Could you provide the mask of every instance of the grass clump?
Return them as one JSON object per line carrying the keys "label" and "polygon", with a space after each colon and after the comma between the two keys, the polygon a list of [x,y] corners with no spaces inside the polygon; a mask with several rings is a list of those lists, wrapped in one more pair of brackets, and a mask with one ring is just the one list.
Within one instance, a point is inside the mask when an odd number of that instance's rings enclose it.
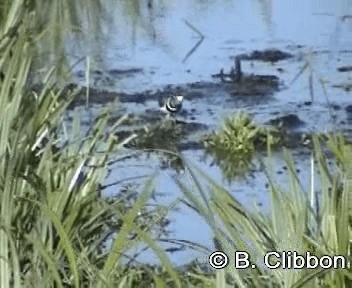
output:
{"label": "grass clump", "polygon": [[[161,260],[169,277],[168,282],[181,287],[177,274],[155,239],[163,232],[156,229],[164,221],[165,209],[151,208],[147,205],[153,193],[153,187],[149,179],[136,199],[126,201],[124,193],[113,199],[101,198],[101,184],[106,177],[110,163],[123,154],[121,147],[131,139],[122,141],[115,136],[118,128],[125,118],[121,117],[113,123],[108,123],[112,110],[106,109],[95,120],[87,132],[83,132],[80,115],[76,112],[68,130],[63,115],[76,94],[61,89],[56,80],[56,68],[51,69],[40,81],[41,87],[32,92],[31,72],[36,66],[33,60],[36,35],[28,36],[28,28],[35,24],[32,16],[26,14],[27,10],[22,10],[10,15],[23,15],[19,22],[9,26],[16,37],[9,38],[7,31],[0,31],[2,37],[0,43],[0,110],[0,136],[0,287],[101,287],[121,285],[139,277],[137,269],[132,270],[133,260],[129,266],[124,263],[125,255],[129,250],[144,243],[148,248],[153,250]],[[14,13],[16,9],[26,9],[26,5],[20,1],[14,1],[10,9]],[[108,247],[104,247],[108,238],[112,244]],[[152,281],[164,282],[158,280],[156,275]],[[151,273],[147,268],[142,270]]]}
{"label": "grass clump", "polygon": [[177,145],[183,137],[182,134],[182,127],[173,119],[161,119],[160,121],[144,127],[141,131],[138,132],[138,137],[132,141],[129,145],[135,148],[140,149],[145,149],[166,150],[173,151],[177,152]]}
{"label": "grass clump", "polygon": [[207,153],[214,157],[216,162],[222,170],[224,175],[228,179],[233,179],[238,176],[243,177],[252,165],[252,159],[257,149],[268,146],[269,147],[279,144],[280,138],[278,133],[271,129],[257,125],[248,114],[241,112],[233,116],[226,118],[220,130],[206,136],[204,143]]}
{"label": "grass clump", "polygon": [[[270,168],[270,163],[263,163],[269,184],[270,211],[251,210],[244,207],[228,192],[197,169],[190,168],[195,189],[191,189],[179,182],[180,187],[184,192],[189,202],[208,222],[221,249],[229,255],[235,255],[235,251],[247,251],[251,257],[251,263],[256,265],[256,269],[237,269],[231,264],[222,271],[215,273],[218,281],[224,283],[234,283],[235,287],[351,287],[352,274],[350,269],[324,269],[320,267],[316,269],[285,269],[281,268],[273,269],[268,269],[264,263],[264,255],[270,251],[280,252],[285,251],[295,251],[299,254],[304,255],[308,252],[319,257],[326,255],[332,256],[340,255],[346,258],[348,266],[351,259],[351,247],[352,233],[350,220],[352,215],[352,200],[351,176],[352,146],[340,135],[329,135],[325,137],[313,137],[314,148],[312,156],[315,162],[311,176],[311,184],[305,187],[301,182],[291,154],[285,149],[283,155],[286,161],[287,171],[287,180],[280,183]],[[313,167],[307,167],[308,172]]]}
{"label": "grass clump", "polygon": [[147,152],[148,154],[157,154],[160,161],[160,169],[171,168],[180,173],[184,168],[183,162],[179,154],[179,147],[180,143],[184,137],[184,131],[181,125],[174,119],[160,119],[162,120],[144,127],[135,133],[139,135],[126,146],[131,147],[141,151]]}

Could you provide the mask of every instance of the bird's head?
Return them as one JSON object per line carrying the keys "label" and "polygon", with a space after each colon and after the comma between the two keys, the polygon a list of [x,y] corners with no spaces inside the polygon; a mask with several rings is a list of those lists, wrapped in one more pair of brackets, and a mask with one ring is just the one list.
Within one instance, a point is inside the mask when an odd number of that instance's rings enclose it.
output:
{"label": "bird's head", "polygon": [[185,96],[179,95],[175,96],[175,97],[180,104],[182,101],[183,101],[184,97]]}

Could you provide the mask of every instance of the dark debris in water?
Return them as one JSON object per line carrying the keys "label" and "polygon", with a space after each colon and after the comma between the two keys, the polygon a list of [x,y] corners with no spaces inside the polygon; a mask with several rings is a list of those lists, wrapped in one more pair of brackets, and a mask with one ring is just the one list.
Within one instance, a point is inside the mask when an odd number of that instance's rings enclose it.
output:
{"label": "dark debris in water", "polygon": [[[89,104],[97,104],[102,105],[113,102],[117,100],[122,103],[130,102],[142,104],[147,100],[147,95],[144,93],[140,93],[132,94],[104,91],[97,89],[93,88],[89,88]],[[72,103],[70,104],[69,109],[72,109],[78,106],[85,106],[87,99],[86,94],[87,96],[87,87],[79,87],[74,84],[69,84],[66,89],[72,90],[74,89],[78,89],[77,95]]]}
{"label": "dark debris in water", "polygon": [[344,91],[348,92],[352,91],[352,81],[348,82],[345,82],[332,85],[332,87],[337,88],[343,89]]}
{"label": "dark debris in water", "polygon": [[219,78],[221,81],[221,83],[225,83],[233,86],[229,92],[235,95],[265,95],[272,94],[279,90],[281,84],[280,80],[277,76],[273,75],[254,75],[256,74],[247,75],[243,72],[241,66],[241,62],[245,60],[249,60],[251,61],[256,60],[273,63],[281,60],[293,57],[294,56],[290,54],[276,49],[270,49],[262,51],[255,51],[249,54],[242,54],[235,56],[235,60],[234,67],[231,68],[229,73],[224,73],[224,69],[221,69],[219,73],[211,75],[214,78]]}
{"label": "dark debris in water", "polygon": [[267,49],[262,51],[256,50],[249,54],[247,54],[247,58],[243,58],[243,59],[248,60],[257,60],[267,62],[272,62],[272,63],[291,58],[293,57],[293,55],[289,53],[276,49]]}
{"label": "dark debris in water", "polygon": [[[90,76],[93,77],[93,80],[100,80],[104,79],[107,80],[111,80],[111,78],[120,78],[133,77],[138,73],[142,73],[144,69],[140,68],[127,68],[125,69],[112,69],[107,71],[97,70],[92,71]],[[86,75],[86,71],[81,70],[75,73],[76,77],[83,79],[88,75]]]}
{"label": "dark debris in water", "polygon": [[[132,103],[143,104],[147,101],[158,101],[160,96],[181,95],[187,95],[187,99],[197,99],[204,97],[204,90],[209,90],[206,92],[216,91],[222,87],[218,83],[206,82],[198,82],[187,84],[174,86],[170,85],[159,91],[154,92],[150,91],[143,91],[145,92],[131,94],[127,93],[106,91],[89,87],[89,103],[102,105],[117,101],[121,103]],[[64,89],[63,94],[67,93],[71,91],[77,90],[77,94],[73,102],[70,104],[69,109],[72,109],[78,106],[82,106],[86,105],[86,101],[87,87],[79,87],[75,84],[70,84]]]}
{"label": "dark debris in water", "polygon": [[293,114],[289,114],[287,115],[281,116],[270,120],[265,124],[267,124],[284,128],[291,128],[291,129],[300,127],[304,125],[306,123],[300,119],[299,118],[297,115]]}
{"label": "dark debris in water", "polygon": [[351,72],[352,70],[352,66],[340,66],[342,67],[338,67],[337,70],[337,71],[342,72]]}
{"label": "dark debris in water", "polygon": [[254,95],[270,95],[275,92],[279,91],[280,85],[279,78],[273,75],[249,75],[247,76],[243,76],[240,81],[236,81],[232,82],[226,84],[226,87],[232,95],[242,95],[249,96]]}
{"label": "dark debris in water", "polygon": [[347,120],[350,124],[352,121],[352,105],[347,105],[345,109],[347,116]]}
{"label": "dark debris in water", "polygon": [[[89,104],[103,105],[117,101],[120,103],[129,103],[144,104],[148,101],[158,101],[159,97],[163,96],[178,95],[184,95],[189,100],[195,100],[209,97],[211,95],[218,94],[220,90],[237,96],[262,96],[271,95],[280,89],[280,83],[279,78],[273,75],[244,75],[240,81],[224,83],[204,82],[198,82],[180,85],[170,85],[158,91],[143,91],[145,92],[131,94],[127,93],[106,91],[93,88],[89,88]],[[79,87],[74,84],[69,84],[64,90],[63,94],[75,90],[77,91],[77,95],[69,107],[69,109],[73,109],[78,106],[82,106],[86,105],[87,99],[87,87]],[[180,116],[188,116],[188,111],[182,110]]]}
{"label": "dark debris in water", "polygon": [[345,109],[347,113],[351,113],[352,115],[352,105],[347,105]]}
{"label": "dark debris in water", "polygon": [[138,73],[142,73],[143,71],[143,69],[141,68],[131,68],[129,69],[114,69],[108,70],[108,73],[113,76],[118,76],[123,75],[130,76],[134,76],[134,74]]}
{"label": "dark debris in water", "polygon": [[122,140],[128,138],[132,133],[136,133],[138,137],[130,143],[126,145],[127,148],[148,149],[166,149],[175,151],[194,149],[198,149],[202,147],[199,141],[199,145],[194,141],[187,141],[188,136],[198,132],[209,130],[207,126],[201,123],[187,122],[174,119],[169,119],[159,118],[155,117],[152,121],[150,117],[147,122],[145,118],[137,120],[139,124],[141,123],[148,124],[139,128],[117,131],[117,136]]}
{"label": "dark debris in water", "polygon": [[116,133],[116,134],[121,141],[127,138],[133,133],[137,134],[138,136],[130,142],[124,145],[127,148],[141,150],[147,153],[148,156],[152,154],[158,155],[160,162],[160,169],[172,168],[178,173],[184,170],[184,164],[182,159],[179,155],[179,152],[192,149],[201,149],[203,144],[199,141],[189,141],[187,136],[199,131],[207,131],[208,129],[204,124],[198,123],[190,123],[174,119],[170,119],[160,118],[162,119],[157,119],[151,122],[144,119],[144,123],[150,123],[140,128],[136,128],[132,130],[122,130]]}
{"label": "dark debris in water", "polygon": [[227,74],[221,70],[219,74],[211,75],[215,78],[220,78],[222,85],[227,91],[233,95],[248,96],[267,95],[271,95],[275,92],[279,91],[282,83],[278,77],[274,75],[253,75],[255,74],[247,75],[241,75],[241,77],[237,76],[231,72]]}

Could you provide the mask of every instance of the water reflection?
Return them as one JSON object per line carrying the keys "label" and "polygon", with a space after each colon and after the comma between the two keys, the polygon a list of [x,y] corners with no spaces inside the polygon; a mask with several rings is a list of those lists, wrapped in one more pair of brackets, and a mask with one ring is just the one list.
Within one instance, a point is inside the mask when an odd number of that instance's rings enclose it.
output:
{"label": "water reflection", "polygon": [[[100,88],[108,88],[112,90],[137,91],[160,87],[166,84],[191,82],[203,80],[210,80],[208,76],[229,65],[229,57],[245,52],[271,47],[282,49],[294,45],[302,45],[311,47],[315,50],[337,50],[351,45],[352,21],[348,18],[341,22],[341,16],[352,14],[351,1],[341,0],[332,5],[331,1],[301,0],[292,2],[279,0],[266,1],[260,0],[177,1],[135,1],[105,1],[103,5],[103,33],[99,36],[103,41],[97,42],[93,40],[89,43],[93,48],[96,43],[102,51],[91,49],[92,63],[99,69],[143,68],[144,73],[138,79],[97,83]],[[199,36],[186,24],[185,20],[198,29],[205,37],[204,41],[186,62],[181,62],[196,43]],[[77,70],[84,70],[83,63]]]}

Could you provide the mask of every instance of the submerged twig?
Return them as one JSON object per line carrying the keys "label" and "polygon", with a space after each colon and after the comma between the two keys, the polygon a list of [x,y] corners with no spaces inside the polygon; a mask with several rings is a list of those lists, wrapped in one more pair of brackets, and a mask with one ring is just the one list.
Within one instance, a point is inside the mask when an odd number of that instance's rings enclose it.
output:
{"label": "submerged twig", "polygon": [[200,38],[204,38],[204,35],[196,28],[190,23],[186,20],[184,20],[187,26],[188,26],[200,36]]}
{"label": "submerged twig", "polygon": [[[90,84],[90,58],[89,55],[86,59],[86,71],[85,75],[86,81],[86,88],[87,86],[86,93],[86,103],[85,108],[88,109],[89,107],[89,100]],[[92,120],[91,118],[90,120]]]}
{"label": "submerged twig", "polygon": [[312,67],[310,63],[309,62],[309,67],[308,65],[309,71],[309,79],[308,77],[309,84],[309,88],[311,100],[312,104],[314,101],[314,93],[313,78]]}
{"label": "submerged twig", "polygon": [[291,86],[299,77],[308,67],[309,63],[307,61],[305,64],[299,71],[290,83]]}
{"label": "submerged twig", "polygon": [[308,77],[308,81],[310,96],[312,104],[314,101],[314,96],[313,77],[313,69],[311,61],[312,57],[312,51],[310,51],[307,59],[305,64],[304,65],[299,71],[293,79],[290,84],[291,85],[294,83],[305,70],[308,69],[308,73],[309,73]]}
{"label": "submerged twig", "polygon": [[191,56],[200,45],[203,42],[204,38],[203,38],[199,40],[196,44],[187,54],[182,61],[182,63],[185,63],[187,59]]}
{"label": "submerged twig", "polygon": [[323,81],[323,79],[319,79],[321,80],[319,81],[321,84],[324,94],[326,98],[326,101],[328,105],[329,111],[330,116],[333,121],[334,124],[336,124],[335,118],[336,120],[336,118],[332,110],[332,106],[330,101],[329,100],[326,89],[325,84],[326,82]]}
{"label": "submerged twig", "polygon": [[194,53],[203,41],[205,37],[204,36],[201,32],[190,23],[186,20],[184,20],[187,26],[195,32],[201,38],[198,41],[191,49],[186,55],[182,61],[182,63],[185,63],[188,58]]}

